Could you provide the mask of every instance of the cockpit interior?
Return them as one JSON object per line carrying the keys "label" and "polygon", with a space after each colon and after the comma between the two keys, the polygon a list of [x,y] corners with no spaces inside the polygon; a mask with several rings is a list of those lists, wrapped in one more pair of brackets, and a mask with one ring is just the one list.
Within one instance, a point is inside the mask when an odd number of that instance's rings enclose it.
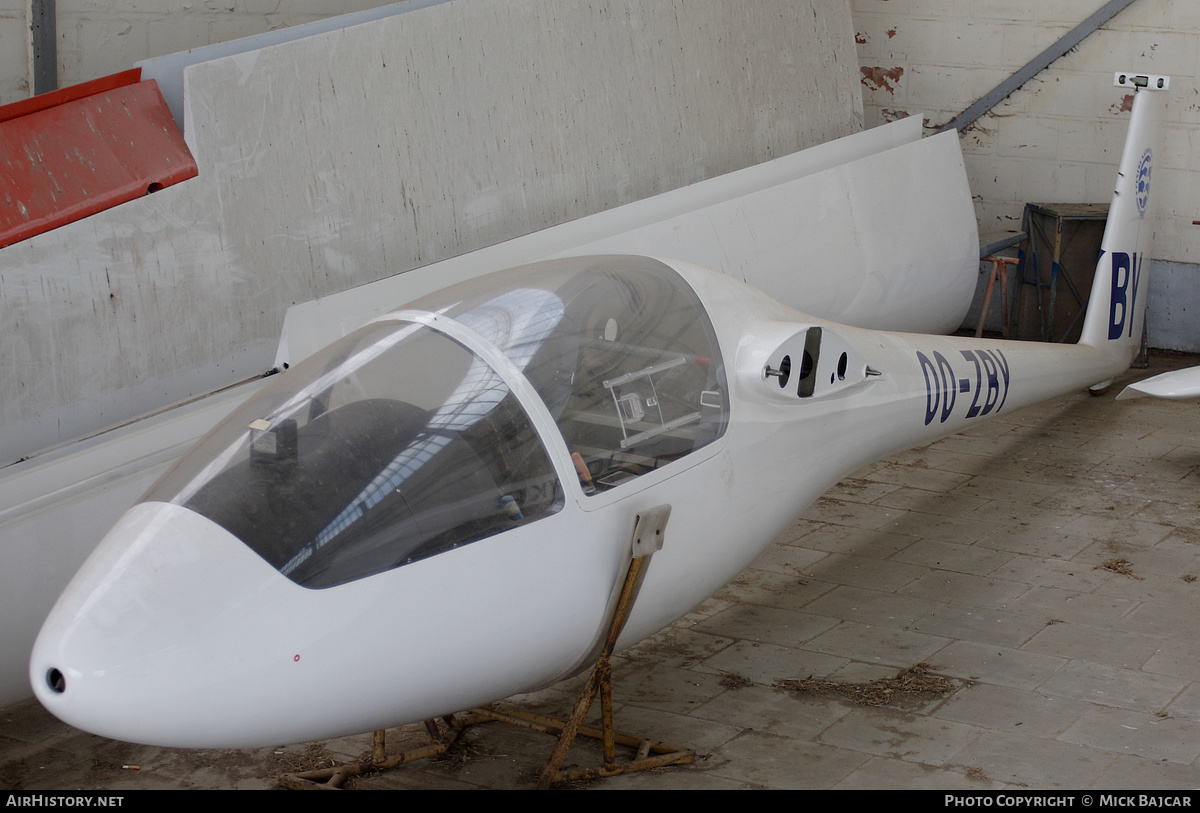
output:
{"label": "cockpit interior", "polygon": [[[554,515],[565,506],[564,480],[575,479],[585,499],[615,489],[636,487],[637,478],[712,443],[725,432],[729,407],[724,365],[711,322],[691,287],[671,267],[647,257],[612,256],[562,259],[511,269],[442,290],[366,325],[274,379],[187,455],[142,499],[182,504],[227,529],[295,583],[314,589],[334,586],[398,567]],[[539,438],[529,409],[545,409],[561,437]],[[564,444],[574,470],[557,472],[547,447]],[[502,372],[483,358],[496,350],[512,364]],[[522,403],[520,392],[532,388],[542,404]],[[513,386],[517,374],[530,386]]]}

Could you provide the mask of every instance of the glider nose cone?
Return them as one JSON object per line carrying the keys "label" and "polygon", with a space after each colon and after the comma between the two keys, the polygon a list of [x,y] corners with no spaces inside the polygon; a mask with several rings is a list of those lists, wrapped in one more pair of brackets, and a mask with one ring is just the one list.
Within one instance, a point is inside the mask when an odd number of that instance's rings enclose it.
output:
{"label": "glider nose cone", "polygon": [[123,516],[76,575],[50,613],[35,643],[30,664],[30,681],[36,697],[50,712],[73,726],[111,738],[161,745],[190,745],[198,732],[231,716],[213,690],[213,682],[233,683],[241,670],[253,667],[223,652],[222,639],[227,637],[235,613],[254,613],[252,597],[274,570],[226,532],[188,509],[164,503],[140,503]]}

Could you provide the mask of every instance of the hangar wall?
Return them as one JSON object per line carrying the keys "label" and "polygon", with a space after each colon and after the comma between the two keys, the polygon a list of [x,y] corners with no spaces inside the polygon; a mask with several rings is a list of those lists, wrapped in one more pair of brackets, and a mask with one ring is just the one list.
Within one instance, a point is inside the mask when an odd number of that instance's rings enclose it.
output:
{"label": "hangar wall", "polygon": [[[59,86],[64,87],[124,70],[140,60],[322,19],[326,17],[385,5],[387,0],[193,0],[55,0]],[[0,105],[29,96],[30,68],[27,47],[29,27],[29,0],[0,0]]]}
{"label": "hangar wall", "polygon": [[287,306],[772,158],[860,130],[863,110],[847,0],[672,0],[507,0],[458,0],[367,24],[190,67],[185,74],[187,139],[201,170],[198,177],[0,251],[0,332],[20,340],[5,343],[0,366],[0,461],[9,460],[261,372],[269,368]]}
{"label": "hangar wall", "polygon": [[[961,140],[982,234],[1019,228],[1025,202],[1108,202],[1128,119],[1128,94],[1112,86],[1112,74],[1125,69],[1172,76],[1163,160],[1156,163],[1154,180],[1159,198],[1149,304],[1149,336],[1152,347],[1200,351],[1200,189],[1200,3],[1171,0],[1137,0],[965,131]],[[859,59],[867,127],[907,114],[924,114],[932,130],[943,125],[1103,6],[1105,0],[975,0],[851,0]]]}
{"label": "hangar wall", "polygon": [[29,35],[28,0],[0,0],[0,104],[13,102],[28,97],[31,84],[28,49]]}

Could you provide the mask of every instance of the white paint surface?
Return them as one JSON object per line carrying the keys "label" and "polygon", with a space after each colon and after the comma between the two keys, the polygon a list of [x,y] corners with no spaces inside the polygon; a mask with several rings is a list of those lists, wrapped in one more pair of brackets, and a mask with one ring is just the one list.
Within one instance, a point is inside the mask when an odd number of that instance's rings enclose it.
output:
{"label": "white paint surface", "polygon": [[7,653],[0,661],[0,706],[27,696],[30,692],[24,664],[41,624],[64,586],[111,526],[190,445],[258,387],[258,381],[135,422],[85,441],[75,443],[0,470],[0,612],[0,652]]}

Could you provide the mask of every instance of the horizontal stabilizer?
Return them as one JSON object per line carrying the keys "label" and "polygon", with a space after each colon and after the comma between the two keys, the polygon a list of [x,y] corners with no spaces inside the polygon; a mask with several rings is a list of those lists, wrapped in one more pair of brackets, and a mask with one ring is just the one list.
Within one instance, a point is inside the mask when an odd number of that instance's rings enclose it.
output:
{"label": "horizontal stabilizer", "polygon": [[1192,367],[1161,374],[1127,386],[1116,398],[1116,400],[1126,400],[1144,397],[1154,397],[1168,399],[1188,399],[1200,397],[1200,367]]}

